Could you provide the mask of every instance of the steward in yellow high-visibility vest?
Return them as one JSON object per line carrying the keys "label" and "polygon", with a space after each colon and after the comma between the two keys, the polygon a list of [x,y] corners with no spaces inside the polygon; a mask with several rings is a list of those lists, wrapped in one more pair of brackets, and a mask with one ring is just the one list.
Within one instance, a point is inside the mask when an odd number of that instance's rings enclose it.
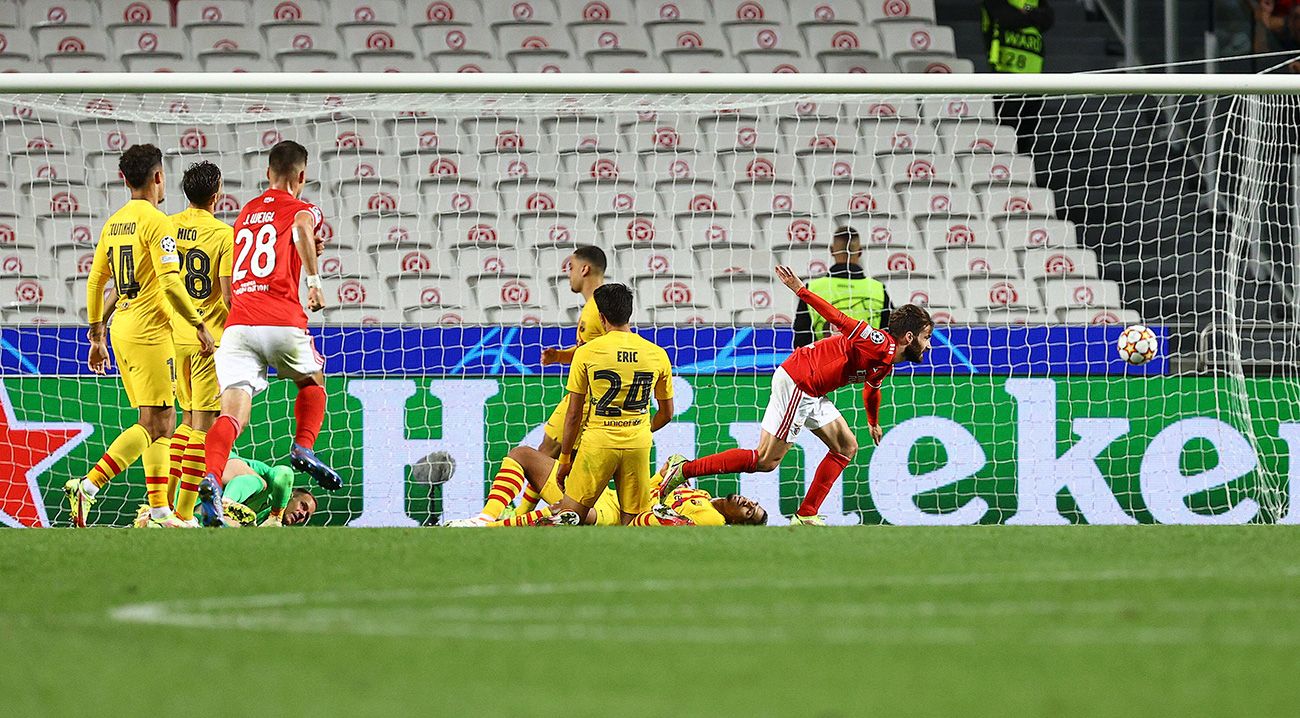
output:
{"label": "steward in yellow high-visibility vest", "polygon": [[995,72],[1014,73],[1039,73],[1043,72],[1044,56],[1043,34],[1054,24],[1054,12],[1046,0],[982,0],[981,19],[990,68]]}
{"label": "steward in yellow high-visibility vest", "polygon": [[[861,265],[862,249],[860,234],[852,226],[842,226],[835,231],[831,246],[832,265],[827,275],[810,279],[807,283],[809,289],[851,318],[867,321],[873,328],[884,329],[887,325],[889,312],[893,306],[883,283],[866,275]],[[806,304],[800,300],[794,320],[794,347],[804,346],[829,335],[831,329],[820,314],[810,311]]]}

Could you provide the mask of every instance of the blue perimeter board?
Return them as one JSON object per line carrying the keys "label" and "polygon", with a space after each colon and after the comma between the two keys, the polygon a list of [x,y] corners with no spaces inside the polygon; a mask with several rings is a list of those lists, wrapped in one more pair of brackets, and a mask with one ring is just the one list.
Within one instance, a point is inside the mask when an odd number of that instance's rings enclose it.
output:
{"label": "blue perimeter board", "polygon": [[[326,374],[354,376],[457,376],[564,374],[565,366],[541,367],[541,349],[571,345],[576,338],[573,326],[332,326],[311,328],[318,347],[326,358]],[[1123,326],[996,326],[956,325],[936,329],[926,363],[898,365],[898,374],[1085,375],[1166,375],[1169,363],[1163,353],[1143,367],[1130,367],[1120,360],[1115,346]],[[691,326],[653,328],[646,336],[667,350],[677,374],[770,374],[790,353],[794,334],[790,327]],[[0,328],[0,376],[63,375],[92,375],[86,365],[87,343],[83,326],[27,326]],[[1152,327],[1164,348],[1167,332],[1161,327]]]}

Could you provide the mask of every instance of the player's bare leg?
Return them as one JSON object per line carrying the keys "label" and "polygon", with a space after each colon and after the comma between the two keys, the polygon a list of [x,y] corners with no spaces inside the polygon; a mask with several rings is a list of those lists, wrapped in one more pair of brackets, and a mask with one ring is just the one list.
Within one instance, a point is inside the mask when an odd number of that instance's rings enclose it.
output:
{"label": "player's bare leg", "polygon": [[313,448],[323,422],[326,399],[323,373],[318,373],[297,380],[298,394],[295,403],[296,431],[290,454],[290,462],[294,469],[311,475],[322,488],[332,491],[342,488],[342,480],[340,475],[316,456]]}
{"label": "player's bare leg", "polygon": [[[138,459],[142,459],[147,477],[161,478],[161,495],[165,501],[166,482],[169,474],[167,442],[175,429],[176,417],[174,407],[168,406],[138,407],[138,421],[119,435],[111,444],[103,456],[82,479],[71,479],[64,484],[72,525],[85,527],[89,508],[95,503],[98,491],[117,475],[124,471]],[[160,450],[157,444],[164,441],[164,445]]]}
{"label": "player's bare leg", "polygon": [[561,446],[560,442],[548,435],[544,435],[543,440],[539,444],[536,450],[542,454],[552,459],[558,459],[561,451]]}
{"label": "player's bare leg", "polygon": [[821,505],[829,491],[856,454],[858,447],[857,439],[843,417],[839,417],[830,423],[812,431],[829,449],[825,458],[818,464],[812,483],[792,521],[801,524],[824,525],[824,519],[819,513]]}

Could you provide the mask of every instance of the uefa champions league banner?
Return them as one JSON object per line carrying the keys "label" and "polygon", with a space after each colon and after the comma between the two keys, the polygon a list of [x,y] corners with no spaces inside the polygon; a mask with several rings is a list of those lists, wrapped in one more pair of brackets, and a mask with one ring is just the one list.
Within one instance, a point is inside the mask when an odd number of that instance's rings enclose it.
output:
{"label": "uefa champions league banner", "polygon": [[[941,376],[894,377],[887,385],[880,419],[887,432],[880,446],[870,446],[858,392],[845,388],[832,397],[858,432],[862,448],[824,507],[834,524],[1300,523],[1291,495],[1300,484],[1300,464],[1289,459],[1300,452],[1300,414],[1284,381],[1246,379],[1252,414],[1249,427],[1225,422],[1235,387],[1230,379],[1188,378]],[[329,378],[329,408],[318,450],[345,475],[345,490],[321,495],[320,523],[361,526],[412,526],[477,512],[496,463],[515,444],[535,445],[551,409],[564,393],[563,376],[526,376]],[[85,470],[133,417],[116,378],[8,376],[0,379],[0,521],[8,525],[45,525],[58,515],[62,481]],[[756,443],[770,376],[729,374],[676,377],[678,417],[656,435],[656,461],[675,451],[691,456]],[[806,431],[779,472],[703,479],[700,486],[716,493],[741,491],[772,509],[774,523],[793,510],[825,449]],[[277,381],[256,403],[254,419],[235,449],[264,461],[282,461],[293,422],[290,383]],[[111,484],[94,511],[101,521],[124,523],[144,497],[138,466]]]}

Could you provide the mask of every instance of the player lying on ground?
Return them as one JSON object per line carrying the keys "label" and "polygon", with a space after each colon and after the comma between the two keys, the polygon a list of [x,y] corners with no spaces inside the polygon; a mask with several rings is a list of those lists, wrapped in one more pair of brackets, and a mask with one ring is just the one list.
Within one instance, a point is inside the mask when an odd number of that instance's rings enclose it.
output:
{"label": "player lying on ground", "polygon": [[[554,478],[558,462],[538,450],[527,447],[518,447],[509,453],[498,471],[482,513],[478,517],[454,522],[448,525],[509,527],[537,525],[553,515],[550,506],[558,503],[563,494]],[[675,489],[664,504],[694,525],[761,525],[767,522],[767,512],[753,500],[736,494],[716,498],[701,490],[683,486]],[[584,523],[599,525],[620,525],[622,509],[616,492],[606,488],[590,511]],[[526,482],[525,486],[547,503],[544,509],[522,512],[504,519],[499,518],[505,509],[520,491],[519,481]],[[633,521],[653,526],[653,513],[646,519],[639,517]],[[658,486],[652,488],[651,501],[658,501]],[[660,481],[657,474],[651,482]],[[490,521],[481,518],[491,515]]]}
{"label": "player lying on ground", "polygon": [[143,465],[152,520],[171,528],[194,524],[177,518],[168,503],[169,443],[177,424],[174,403],[174,349],[172,339],[172,315],[179,315],[196,340],[201,356],[213,353],[213,338],[186,294],[181,277],[174,222],[159,209],[166,192],[161,150],[146,144],[129,147],[119,159],[119,170],[130,193],[130,200],[105,221],[87,280],[87,313],[89,321],[89,369],[103,375],[110,364],[106,338],[105,287],[111,276],[118,298],[109,334],[127,398],[139,412],[138,421],[114,439],[103,456],[82,479],[70,479],[64,487],[73,526],[85,526],[87,512],[101,488],[140,458]]}
{"label": "player lying on ground", "polygon": [[[317,510],[317,500],[307,488],[293,487],[294,470],[288,466],[273,466],[254,460],[231,455],[218,492],[201,491],[197,514],[201,524],[212,527],[249,526],[277,527],[306,524]],[[145,505],[137,516],[136,527],[144,527],[148,509]],[[214,507],[218,501],[223,507],[219,515]]]}
{"label": "player lying on ground", "polygon": [[878,444],[883,433],[878,420],[881,384],[899,361],[921,362],[929,348],[933,323],[926,309],[909,303],[891,312],[888,333],[872,328],[867,322],[851,319],[806,287],[787,266],[776,266],[776,273],[783,283],[840,332],[795,350],[774,373],[770,398],[761,425],[758,449],[735,449],[689,461],[679,455],[672,456],[662,470],[665,492],[696,476],[744,472],[765,472],[775,470],[788,452],[801,428],[809,428],[830,450],[818,466],[813,481],[793,519],[794,524],[825,525],[824,518],[817,513],[827,493],[855,455],[858,445],[854,432],[826,395],[852,383],[864,383],[863,395],[871,438]]}
{"label": "player lying on ground", "polygon": [[[556,507],[557,516],[572,512],[584,523],[612,477],[621,510],[621,523],[628,524],[653,509],[650,458],[653,433],[670,422],[674,411],[670,363],[666,351],[631,331],[630,324],[633,308],[633,293],[626,285],[614,283],[601,285],[593,294],[605,334],[576,349],[566,385],[570,395],[555,480],[565,493]],[[658,410],[650,416],[651,395],[658,401]],[[576,445],[580,431],[583,441]]]}
{"label": "player lying on ground", "polygon": [[267,388],[267,369],[274,366],[278,375],[293,380],[299,389],[295,403],[296,432],[289,453],[292,466],[311,475],[323,489],[340,489],[342,478],[314,454],[313,447],[323,423],[326,401],[322,358],[313,346],[299,294],[299,283],[305,268],[309,307],[314,312],[324,308],[324,297],[316,265],[320,247],[315,232],[324,220],[320,208],[299,198],[306,182],[308,153],[300,144],[287,140],[276,144],[268,154],[268,190],[245,205],[235,223],[235,251],[232,275],[232,303],[222,344],[215,357],[217,374],[222,393],[220,414],[207,436],[204,482],[216,482],[224,473],[232,445],[249,420],[253,398]]}

